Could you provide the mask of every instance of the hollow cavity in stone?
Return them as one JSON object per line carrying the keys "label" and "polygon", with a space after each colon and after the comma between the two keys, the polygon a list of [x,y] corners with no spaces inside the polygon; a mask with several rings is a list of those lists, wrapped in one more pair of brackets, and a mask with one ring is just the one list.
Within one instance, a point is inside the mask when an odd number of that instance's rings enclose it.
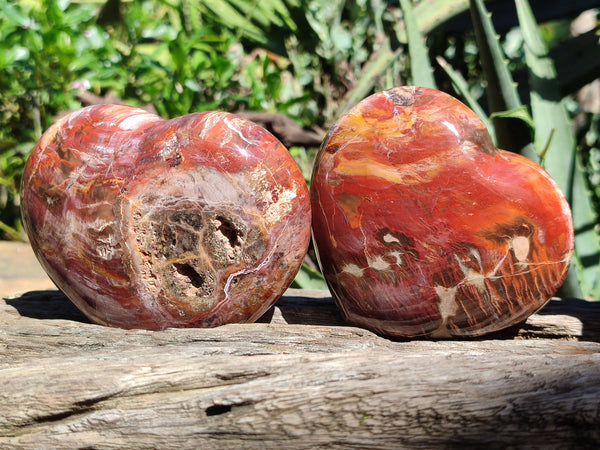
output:
{"label": "hollow cavity in stone", "polygon": [[220,208],[213,208],[203,203],[170,197],[167,201],[162,201],[154,196],[147,196],[134,204],[132,214],[134,225],[134,241],[141,259],[139,266],[143,282],[151,294],[164,297],[189,306],[197,312],[209,309],[220,300],[223,287],[230,274],[249,270],[262,256],[266,248],[265,237],[258,227],[240,213]]}

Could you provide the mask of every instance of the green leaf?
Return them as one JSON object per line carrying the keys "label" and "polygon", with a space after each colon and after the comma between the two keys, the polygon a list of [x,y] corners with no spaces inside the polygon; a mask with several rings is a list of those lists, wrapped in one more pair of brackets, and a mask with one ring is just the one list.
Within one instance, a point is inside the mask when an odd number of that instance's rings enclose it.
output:
{"label": "green leaf", "polygon": [[291,17],[288,9],[284,2],[280,0],[228,0],[237,5],[239,9],[252,18],[253,21],[265,26],[274,25],[280,27],[288,27],[291,31],[296,31],[296,25]]}
{"label": "green leaf", "polygon": [[56,5],[60,10],[64,12],[69,6],[71,2],[71,0],[53,0],[56,4]]}
{"label": "green leaf", "polygon": [[598,228],[598,215],[594,209],[591,200],[591,193],[588,187],[580,155],[574,152],[575,166],[571,186],[571,206],[575,236],[575,253],[573,261],[581,295],[574,289],[564,293],[569,296],[579,296],[584,298],[596,300],[600,300],[600,234]]}
{"label": "green leaf", "polygon": [[[510,72],[508,64],[491,19],[491,15],[486,9],[482,0],[470,0],[470,7],[476,38],[480,53],[480,58],[487,84],[486,93],[491,113],[509,110],[516,110],[522,106],[515,83]],[[533,159],[538,159],[530,143],[529,131],[523,122],[504,118],[496,117],[493,121],[499,147],[509,150],[519,152]]]}
{"label": "green leaf", "polygon": [[186,65],[188,54],[187,50],[188,50],[186,43],[187,43],[187,37],[183,31],[181,31],[178,36],[176,40],[172,41],[169,45],[169,49],[175,70],[179,71],[183,69]]}
{"label": "green leaf", "polygon": [[573,279],[574,271],[569,272],[567,281],[563,287],[563,295],[600,299],[600,236],[596,227],[598,217],[592,205],[592,192],[588,189],[580,159],[576,150],[576,141],[564,100],[562,99],[554,65],[540,36],[538,27],[529,4],[526,0],[515,0],[519,22],[523,34],[526,63],[528,67],[532,114],[536,129],[535,138],[535,146],[539,153],[546,146],[544,165],[546,169],[566,195],[571,207],[575,232],[575,247],[574,264],[579,284]]}
{"label": "green leaf", "polygon": [[469,0],[434,0],[432,1],[421,1],[415,8],[415,15],[417,19],[417,24],[422,33],[426,33],[434,29],[439,25],[469,9]]}
{"label": "green leaf", "polygon": [[201,88],[197,81],[189,79],[184,82],[184,86],[194,92],[200,92],[201,90]]}
{"label": "green leaf", "polygon": [[5,3],[4,5],[0,6],[0,10],[2,13],[2,18],[15,27],[30,28],[33,26],[37,29],[37,26],[32,18],[28,15],[20,8],[14,5]]}
{"label": "green leaf", "polygon": [[303,263],[292,284],[292,287],[296,288],[307,289],[321,289],[325,290],[328,289],[327,285],[321,273],[311,268],[305,263]]}
{"label": "green leaf", "polygon": [[293,18],[289,9],[287,5],[294,7],[300,6],[298,0],[288,0],[285,2],[282,0],[266,0],[268,1],[259,2],[263,7],[268,5],[269,9],[277,12],[290,31],[297,32],[297,25]]}
{"label": "green leaf", "polygon": [[187,29],[189,27],[189,31],[198,30],[201,28],[201,14],[198,2],[193,0],[181,0],[181,15]]}
{"label": "green leaf", "polygon": [[243,15],[233,6],[227,1],[206,1],[201,4],[216,16],[222,23],[227,24],[229,28],[237,30],[240,35],[244,35],[258,43],[266,44],[268,41],[268,36],[266,35],[266,31],[253,24],[248,16]]}
{"label": "green leaf", "polygon": [[352,36],[349,30],[348,30],[339,24],[333,24],[331,28],[330,38],[334,46],[338,51],[345,52],[352,48]]}
{"label": "green leaf", "polygon": [[492,111],[500,111],[510,109],[517,109],[522,105],[516,89],[516,85],[509,70],[507,61],[498,39],[498,36],[493,25],[490,14],[485,7],[483,0],[471,0],[470,5],[477,41],[479,45],[481,60],[486,76],[488,87],[488,95],[491,105]]}
{"label": "green leaf", "polygon": [[28,59],[30,54],[29,50],[22,46],[16,45],[9,48],[0,53],[0,69],[14,63],[17,61],[24,61]]}
{"label": "green leaf", "polygon": [[429,53],[425,44],[424,39],[419,30],[416,20],[415,14],[412,6],[410,0],[400,0],[400,4],[403,12],[407,36],[412,82],[413,85],[417,85],[423,87],[435,88],[436,85],[429,57]]}
{"label": "green leaf", "polygon": [[[430,0],[426,1],[421,1],[413,7],[417,26],[421,33],[425,34],[457,15],[467,10],[469,6],[469,0]],[[407,43],[407,33],[404,28],[400,28],[397,32],[399,42],[403,43]]]}
{"label": "green leaf", "polygon": [[97,13],[95,9],[90,7],[80,7],[70,9],[68,13],[64,15],[63,20],[63,24],[75,30],[79,26],[83,23],[86,23],[95,17]]}
{"label": "green leaf", "polygon": [[400,54],[391,50],[388,41],[385,41],[379,49],[373,54],[371,58],[364,66],[356,84],[351,91],[347,93],[337,110],[336,116],[339,116],[367,96],[373,89],[376,83],[378,76],[386,70]]}
{"label": "green leaf", "polygon": [[493,119],[497,117],[500,118],[505,118],[516,119],[520,120],[527,125],[531,133],[532,138],[535,134],[536,127],[533,119],[528,109],[525,105],[521,105],[521,106],[515,109],[508,110],[504,111],[498,111],[491,114],[489,118]]}

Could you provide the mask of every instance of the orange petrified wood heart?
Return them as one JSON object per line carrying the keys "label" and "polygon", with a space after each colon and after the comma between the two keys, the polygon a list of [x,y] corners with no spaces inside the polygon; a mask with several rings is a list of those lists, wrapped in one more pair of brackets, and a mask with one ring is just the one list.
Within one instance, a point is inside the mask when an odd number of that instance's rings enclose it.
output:
{"label": "orange petrified wood heart", "polygon": [[103,105],[84,108],[58,121],[44,134],[27,161],[23,180],[22,199],[24,222],[34,251],[53,281],[92,320],[98,323],[126,328],[162,329],[167,327],[216,326],[224,323],[255,321],[273,304],[289,285],[300,267],[310,239],[310,204],[307,186],[299,169],[284,146],[265,130],[252,122],[224,112],[195,113],[169,120],[127,106]]}
{"label": "orange petrified wood heart", "polygon": [[378,93],[367,98],[341,117],[328,133],[317,158],[311,184],[313,216],[313,234],[322,270],[336,302],[348,321],[386,335],[443,337],[480,335],[502,329],[522,321],[545,304],[564,280],[573,250],[573,228],[568,204],[556,184],[542,168],[525,157],[495,148],[484,125],[472,111],[456,99],[437,90],[414,87],[401,87]]}

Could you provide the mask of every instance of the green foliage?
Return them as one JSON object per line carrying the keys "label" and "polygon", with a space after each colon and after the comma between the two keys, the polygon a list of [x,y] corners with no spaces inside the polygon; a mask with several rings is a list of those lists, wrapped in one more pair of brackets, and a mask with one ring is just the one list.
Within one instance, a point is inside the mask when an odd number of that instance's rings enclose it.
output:
{"label": "green foliage", "polygon": [[563,288],[570,296],[600,298],[600,236],[594,226],[597,222],[598,217],[591,203],[592,198],[579,163],[579,155],[576,150],[576,139],[565,101],[561,95],[554,63],[550,57],[528,2],[523,0],[516,0],[516,6],[524,42],[525,57],[529,75],[530,101],[535,129],[534,145],[543,165],[565,193],[571,206],[575,231],[575,246],[574,265]]}
{"label": "green foliage", "polygon": [[301,269],[296,276],[291,286],[291,287],[295,288],[310,289],[327,289],[327,286],[321,273],[315,268],[303,263]]}
{"label": "green foliage", "polygon": [[0,153],[0,230],[10,239],[17,240],[21,240],[25,239],[19,218],[20,214],[18,193],[21,176],[26,157],[24,152],[17,149],[9,149]]}
{"label": "green foliage", "polygon": [[[149,0],[117,2],[119,10],[104,10],[105,3],[98,0],[0,0],[0,237],[13,239],[24,238],[19,218],[19,185],[25,159],[42,132],[62,113],[82,106],[83,93],[104,97],[111,95],[130,105],[152,105],[162,117],[170,117],[208,109],[265,111],[285,114],[304,126],[325,131],[343,112],[373,92],[399,85],[413,84],[436,87],[459,96],[482,118],[499,146],[522,153],[542,163],[557,180],[571,201],[577,234],[576,268],[563,294],[600,298],[600,264],[597,216],[600,207],[600,112],[580,112],[571,95],[584,83],[600,76],[599,58],[576,59],[576,54],[594,54],[589,47],[598,41],[592,29],[589,38],[570,38],[569,25],[578,5],[554,1],[544,4],[544,13],[557,19],[537,26],[526,1],[517,0],[513,6],[521,21],[499,29],[493,8],[509,8],[506,3],[471,0],[386,1],[382,0]],[[289,149],[309,182],[315,148],[293,146]],[[308,260],[295,281],[297,287],[325,287],[324,281]],[[462,21],[451,22],[463,13]]]}
{"label": "green foliage", "polygon": [[23,238],[19,220],[19,186],[24,162],[35,141],[39,139],[43,130],[50,125],[58,113],[68,108],[79,106],[73,97],[71,83],[76,79],[69,66],[88,50],[73,43],[83,37],[86,25],[94,16],[94,10],[83,6],[68,14],[64,13],[69,3],[64,1],[58,2],[46,0],[37,6],[23,6],[16,2],[0,2],[0,121],[0,218],[1,224],[0,229],[7,238]]}
{"label": "green foliage", "polygon": [[476,35],[482,54],[482,64],[488,87],[488,99],[493,119],[509,119],[508,123],[495,121],[495,130],[500,146],[519,151],[544,166],[566,195],[571,206],[575,230],[575,248],[574,263],[563,286],[562,295],[578,297],[600,298],[600,237],[595,226],[598,217],[593,207],[591,193],[580,164],[572,122],[561,92],[556,70],[530,6],[526,0],[514,0],[519,23],[520,41],[527,73],[528,107],[523,104],[506,58],[505,51],[498,40],[491,18],[481,0],[472,0],[471,11],[476,28]]}
{"label": "green foliage", "polygon": [[[507,58],[498,38],[490,15],[486,9],[483,0],[471,0],[470,5],[471,14],[474,25],[476,40],[480,50],[481,64],[487,87],[486,92],[490,113],[496,113],[492,118],[497,145],[501,148],[522,153],[528,157],[535,158],[535,154],[530,143],[527,127],[532,120],[528,117],[525,121],[515,120],[529,115],[528,111],[523,111],[522,104]],[[506,111],[521,111],[519,117],[511,114],[500,114]]]}
{"label": "green foliage", "polygon": [[436,86],[431,65],[426,47],[416,21],[416,17],[412,6],[410,0],[400,0],[400,4],[403,12],[404,22],[406,30],[412,80],[412,84],[424,87],[435,88]]}

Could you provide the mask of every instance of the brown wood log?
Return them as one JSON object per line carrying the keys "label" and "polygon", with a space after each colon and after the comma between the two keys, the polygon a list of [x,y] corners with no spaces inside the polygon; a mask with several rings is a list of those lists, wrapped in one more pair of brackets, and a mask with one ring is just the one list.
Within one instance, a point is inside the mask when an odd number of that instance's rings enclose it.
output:
{"label": "brown wood log", "polygon": [[89,324],[58,291],[31,292],[2,302],[0,338],[0,447],[59,448],[221,448],[328,447],[371,448],[485,445],[489,447],[587,445],[600,442],[600,345],[598,341],[599,305],[578,300],[555,300],[521,326],[491,338],[474,341],[391,341],[357,328],[344,326],[327,292],[290,291],[261,323],[206,329],[171,329],[159,332],[121,330]]}
{"label": "brown wood log", "polygon": [[91,324],[57,290],[41,290],[12,295],[1,292],[0,319],[0,448],[331,448],[541,448],[597,448],[600,443],[600,304],[576,299],[554,300],[520,326],[477,340],[390,340],[344,324],[327,292],[290,290],[258,323],[207,329],[170,329],[158,332],[109,328]]}

